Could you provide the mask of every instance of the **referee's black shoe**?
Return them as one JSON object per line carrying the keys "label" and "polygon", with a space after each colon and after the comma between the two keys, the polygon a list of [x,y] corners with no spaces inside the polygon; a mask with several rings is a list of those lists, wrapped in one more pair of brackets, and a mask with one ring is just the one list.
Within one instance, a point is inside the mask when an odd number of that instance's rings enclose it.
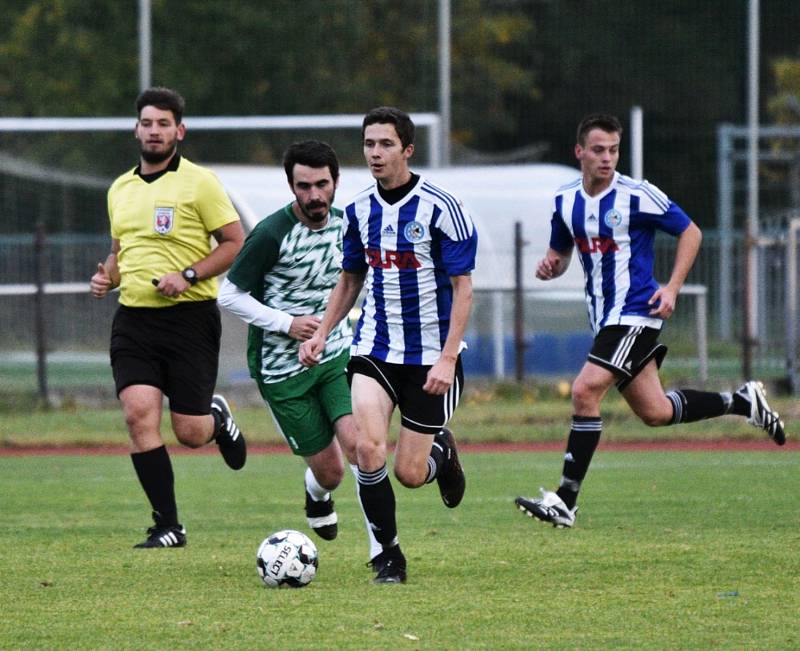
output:
{"label": "referee's black shoe", "polygon": [[187,542],[185,529],[181,524],[171,525],[165,525],[161,520],[157,513],[153,511],[153,517],[155,522],[154,526],[147,529],[147,538],[142,542],[135,545],[134,548],[158,548],[181,547],[185,547]]}
{"label": "referee's black shoe", "polygon": [[442,500],[448,508],[455,508],[461,503],[465,490],[465,476],[459,460],[457,449],[453,433],[446,427],[441,432],[435,436],[436,441],[445,449],[445,459],[436,477]]}
{"label": "referee's black shoe", "polygon": [[224,460],[229,467],[235,470],[239,470],[245,465],[247,453],[246,442],[244,437],[234,420],[229,405],[223,396],[217,394],[212,397],[211,409],[215,422],[215,439]]}

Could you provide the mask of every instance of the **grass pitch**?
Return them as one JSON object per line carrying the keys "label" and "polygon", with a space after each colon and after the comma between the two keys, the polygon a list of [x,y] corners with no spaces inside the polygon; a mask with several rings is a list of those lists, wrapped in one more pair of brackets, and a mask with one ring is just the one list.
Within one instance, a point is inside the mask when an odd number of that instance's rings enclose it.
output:
{"label": "grass pitch", "polygon": [[286,455],[254,455],[239,474],[228,470],[217,455],[173,455],[181,519],[188,528],[188,547],[170,550],[133,550],[149,520],[148,510],[127,456],[57,456],[0,458],[0,489],[4,526],[0,535],[1,648],[387,649],[740,648],[795,648],[800,646],[800,563],[797,559],[798,452],[778,450],[770,452],[598,452],[586,482],[575,530],[556,530],[525,517],[513,508],[513,497],[554,483],[561,467],[560,453],[464,454],[469,487],[463,504],[453,511],[444,508],[434,485],[412,491],[395,484],[401,541],[409,562],[409,581],[403,586],[371,586],[363,524],[350,475],[335,494],[341,533],[335,542],[316,541],[320,552],[320,571],[310,587],[299,590],[271,590],[261,585],[254,568],[258,542],[277,529],[292,528],[308,531],[303,514],[301,461]]}
{"label": "grass pitch", "polygon": [[[483,389],[469,389],[463,396],[451,424],[460,442],[501,442],[566,441],[573,408],[568,397],[555,395],[538,387],[522,389],[508,385],[499,385]],[[83,446],[126,445],[128,440],[120,407],[114,401],[106,408],[93,408],[71,404],[58,409],[45,410],[29,408],[8,399],[0,402],[0,447]],[[716,440],[720,439],[767,440],[765,432],[747,424],[744,418],[729,416],[702,422],[648,429],[634,416],[625,402],[616,392],[611,392],[603,402],[603,441],[676,440]],[[245,433],[249,443],[285,444],[264,406],[245,406],[229,395],[237,423]],[[800,403],[792,398],[770,396],[770,404],[779,411],[787,426],[787,434],[790,441],[794,439],[794,425],[800,418]],[[162,420],[162,431],[165,441],[174,444],[175,439],[170,430],[168,414],[165,410]],[[395,412],[395,423],[391,430],[392,436],[398,429],[399,415]]]}

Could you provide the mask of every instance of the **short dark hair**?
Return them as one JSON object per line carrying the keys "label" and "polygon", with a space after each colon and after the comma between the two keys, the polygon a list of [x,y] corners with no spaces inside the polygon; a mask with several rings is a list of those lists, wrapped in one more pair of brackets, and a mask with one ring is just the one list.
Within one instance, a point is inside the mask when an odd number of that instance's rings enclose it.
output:
{"label": "short dark hair", "polygon": [[609,114],[596,113],[588,115],[581,120],[577,130],[577,143],[584,147],[587,134],[593,129],[599,129],[608,133],[617,133],[621,136],[624,131],[618,118]]}
{"label": "short dark hair", "polygon": [[339,178],[339,165],[336,153],[330,145],[324,142],[315,140],[306,140],[291,144],[283,154],[283,164],[288,182],[293,185],[293,169],[295,164],[305,165],[314,168],[328,167],[334,182]]}
{"label": "short dark hair", "polygon": [[151,87],[141,92],[136,99],[135,105],[137,113],[137,117],[141,115],[142,109],[147,106],[153,106],[162,110],[167,110],[172,111],[176,124],[180,124],[182,120],[182,116],[185,109],[185,100],[177,91],[164,87]]}
{"label": "short dark hair", "polygon": [[403,149],[414,143],[415,126],[409,115],[403,111],[394,107],[383,106],[371,109],[364,118],[361,131],[362,141],[366,127],[372,124],[393,124],[402,144]]}

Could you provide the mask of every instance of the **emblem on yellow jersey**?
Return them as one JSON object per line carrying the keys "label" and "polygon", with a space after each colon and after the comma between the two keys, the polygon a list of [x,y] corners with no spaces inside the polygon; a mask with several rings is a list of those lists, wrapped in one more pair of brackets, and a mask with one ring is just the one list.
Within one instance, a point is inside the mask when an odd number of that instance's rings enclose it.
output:
{"label": "emblem on yellow jersey", "polygon": [[162,235],[166,235],[172,230],[174,222],[174,207],[168,206],[156,206],[154,214],[154,231]]}

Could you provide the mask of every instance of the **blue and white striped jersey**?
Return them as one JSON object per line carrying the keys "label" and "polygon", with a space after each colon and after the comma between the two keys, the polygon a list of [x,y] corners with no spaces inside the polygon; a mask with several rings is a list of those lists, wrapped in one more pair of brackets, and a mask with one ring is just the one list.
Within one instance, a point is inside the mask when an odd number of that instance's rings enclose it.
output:
{"label": "blue and white striped jersey", "polygon": [[647,302],[659,286],[653,276],[655,230],[661,230],[674,236],[680,235],[692,222],[685,212],[656,187],[645,181],[637,181],[616,172],[608,189],[591,198],[584,191],[581,178],[559,189],[555,195],[551,225],[550,248],[560,252],[570,251],[574,243],[584,270],[586,300],[590,324],[595,334],[605,325],[642,325],[660,329],[663,320],[649,316],[652,307]]}
{"label": "blue and white striped jersey", "polygon": [[351,348],[351,355],[370,355],[389,363],[432,365],[438,360],[448,333],[452,300],[451,276],[467,275],[474,269],[477,246],[477,234],[471,217],[461,202],[446,191],[420,177],[412,190],[399,202],[392,204],[385,203],[374,184],[358,194],[345,210],[342,268],[347,272],[367,273],[365,281],[366,293]]}

